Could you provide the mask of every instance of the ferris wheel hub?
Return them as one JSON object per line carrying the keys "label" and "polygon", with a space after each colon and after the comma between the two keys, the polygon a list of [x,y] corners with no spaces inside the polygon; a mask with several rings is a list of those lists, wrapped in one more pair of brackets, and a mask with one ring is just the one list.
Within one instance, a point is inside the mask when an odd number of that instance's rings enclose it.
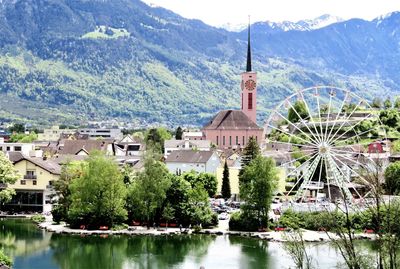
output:
{"label": "ferris wheel hub", "polygon": [[323,142],[318,145],[318,151],[320,156],[323,157],[327,156],[329,154],[331,147],[328,143],[324,142]]}

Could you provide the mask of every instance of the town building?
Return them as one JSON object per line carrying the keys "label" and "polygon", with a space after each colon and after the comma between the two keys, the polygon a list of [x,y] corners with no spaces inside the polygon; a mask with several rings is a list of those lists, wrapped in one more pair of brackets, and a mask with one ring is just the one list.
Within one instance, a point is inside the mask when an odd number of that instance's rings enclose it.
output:
{"label": "town building", "polygon": [[53,187],[54,181],[58,180],[61,173],[61,167],[57,162],[43,158],[33,157],[28,157],[23,155],[19,152],[12,152],[7,155],[13,164],[20,177],[14,184],[9,184],[1,187],[9,187],[15,189],[16,193],[10,202],[3,206],[5,210],[32,212],[51,212],[51,200],[55,193]]}
{"label": "town building", "polygon": [[77,130],[71,129],[60,129],[59,126],[53,126],[49,129],[44,129],[43,133],[39,133],[38,135],[38,139],[36,140],[43,141],[58,141],[63,134],[72,134]]}
{"label": "town building", "polygon": [[172,151],[165,162],[167,167],[170,172],[179,175],[186,172],[194,171],[198,173],[210,173],[216,175],[218,167],[221,165],[220,159],[217,153],[213,151],[206,151],[184,150]]}
{"label": "town building", "polygon": [[191,140],[187,139],[183,140],[177,140],[174,139],[170,140],[166,140],[164,143],[165,157],[166,157],[171,154],[171,152],[179,150],[191,150],[206,151],[210,151],[211,149],[211,141],[207,140]]}
{"label": "town building", "polygon": [[5,154],[12,152],[19,152],[24,155],[27,156],[36,156],[35,148],[36,150],[35,144],[31,143],[6,143],[3,138],[0,138],[0,151],[1,151]]}
{"label": "town building", "polygon": [[263,139],[263,129],[258,126],[256,122],[257,108],[257,73],[252,71],[251,53],[250,34],[250,28],[249,26],[248,35],[247,62],[246,71],[242,73],[241,88],[241,110],[224,110],[217,113],[202,129],[204,139],[209,140],[220,149],[227,149],[231,148],[236,149],[244,148],[249,141],[250,137],[254,137],[261,146]]}
{"label": "town building", "polygon": [[123,135],[121,130],[117,128],[99,128],[101,129],[95,128],[82,128],[77,131],[81,134],[87,134],[89,137],[89,139],[100,139],[98,138],[111,139],[119,140],[123,139]]}

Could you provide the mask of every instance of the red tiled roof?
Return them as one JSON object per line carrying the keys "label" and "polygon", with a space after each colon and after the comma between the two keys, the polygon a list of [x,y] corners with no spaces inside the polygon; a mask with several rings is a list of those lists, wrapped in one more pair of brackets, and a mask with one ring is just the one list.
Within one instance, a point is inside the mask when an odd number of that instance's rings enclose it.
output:
{"label": "red tiled roof", "polygon": [[227,129],[232,130],[241,129],[262,130],[258,125],[248,118],[246,114],[239,110],[224,110],[219,112],[218,112],[210,122],[204,126],[204,130]]}

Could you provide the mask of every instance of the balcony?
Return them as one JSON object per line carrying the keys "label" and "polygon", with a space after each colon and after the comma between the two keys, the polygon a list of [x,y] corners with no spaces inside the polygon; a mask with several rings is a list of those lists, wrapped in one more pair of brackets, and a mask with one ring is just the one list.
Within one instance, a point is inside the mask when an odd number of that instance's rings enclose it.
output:
{"label": "balcony", "polygon": [[37,175],[27,174],[28,175],[24,175],[24,179],[29,179],[36,180],[37,179]]}

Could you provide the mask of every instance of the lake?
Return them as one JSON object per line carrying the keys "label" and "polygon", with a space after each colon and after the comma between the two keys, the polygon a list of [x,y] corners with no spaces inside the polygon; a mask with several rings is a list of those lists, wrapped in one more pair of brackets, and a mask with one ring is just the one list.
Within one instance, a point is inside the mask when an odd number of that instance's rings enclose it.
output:
{"label": "lake", "polygon": [[[51,233],[37,228],[35,224],[27,220],[15,219],[2,219],[0,223],[1,230],[0,235],[0,243],[6,254],[12,257],[14,262],[13,269],[70,269],[107,269],[176,268],[190,268],[197,269],[203,266],[207,269],[242,268],[293,268],[293,264],[282,248],[282,243],[269,242],[256,239],[228,236],[190,235],[158,236],[111,236],[107,237],[95,236],[64,235]],[[326,243],[313,243],[310,247],[310,253],[314,260],[318,262],[318,268],[336,268],[338,257],[337,252]]]}

